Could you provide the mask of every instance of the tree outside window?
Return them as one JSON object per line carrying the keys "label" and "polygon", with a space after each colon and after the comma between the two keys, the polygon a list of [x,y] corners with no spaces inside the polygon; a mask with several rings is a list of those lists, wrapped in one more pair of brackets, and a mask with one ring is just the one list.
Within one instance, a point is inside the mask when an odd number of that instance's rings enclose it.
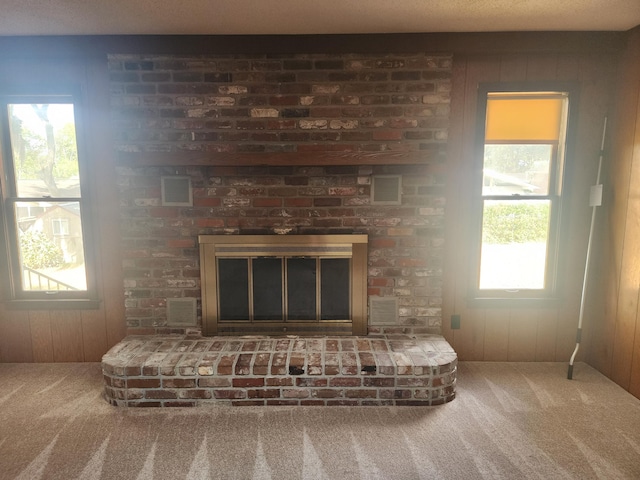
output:
{"label": "tree outside window", "polygon": [[85,248],[86,225],[82,213],[86,203],[81,190],[81,171],[77,143],[74,98],[68,95],[54,96],[12,96],[3,97],[4,119],[8,127],[3,128],[3,166],[7,183],[3,198],[8,257],[12,280],[10,294],[13,299],[36,299],[45,294],[47,300],[59,299],[87,298],[88,287]]}

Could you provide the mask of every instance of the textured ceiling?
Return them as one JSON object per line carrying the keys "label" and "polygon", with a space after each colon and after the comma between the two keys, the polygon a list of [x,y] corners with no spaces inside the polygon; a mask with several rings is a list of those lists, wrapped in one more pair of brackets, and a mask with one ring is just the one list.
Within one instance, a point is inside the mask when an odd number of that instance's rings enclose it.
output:
{"label": "textured ceiling", "polygon": [[640,24],[640,0],[181,0],[0,0],[0,35],[98,35],[121,34],[315,34],[505,31],[625,31]]}

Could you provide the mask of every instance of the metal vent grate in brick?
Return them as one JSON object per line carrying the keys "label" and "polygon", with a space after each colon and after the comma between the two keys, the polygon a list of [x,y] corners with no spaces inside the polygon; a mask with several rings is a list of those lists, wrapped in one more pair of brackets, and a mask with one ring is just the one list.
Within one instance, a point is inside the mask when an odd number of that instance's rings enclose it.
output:
{"label": "metal vent grate in brick", "polygon": [[401,204],[401,175],[379,175],[372,177],[371,200],[372,204],[385,205],[397,205]]}
{"label": "metal vent grate in brick", "polygon": [[195,326],[197,318],[197,306],[195,298],[167,298],[167,320],[169,325],[174,326]]}
{"label": "metal vent grate in brick", "polygon": [[369,296],[369,303],[370,325],[393,325],[397,324],[398,316],[398,302],[397,297],[389,297]]}
{"label": "metal vent grate in brick", "polygon": [[161,178],[162,204],[164,206],[193,206],[191,181],[190,177],[180,176],[165,176]]}

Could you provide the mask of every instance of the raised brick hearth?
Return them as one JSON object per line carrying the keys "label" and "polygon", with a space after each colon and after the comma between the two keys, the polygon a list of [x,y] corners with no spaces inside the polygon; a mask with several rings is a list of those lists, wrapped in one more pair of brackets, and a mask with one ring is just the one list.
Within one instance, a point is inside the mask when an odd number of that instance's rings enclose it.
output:
{"label": "raised brick hearth", "polygon": [[419,405],[423,406],[443,404],[455,398],[457,356],[449,344],[440,335],[414,336],[405,335],[354,337],[206,337],[182,335],[128,336],[108,352],[102,360],[106,398],[112,405],[147,407],[194,406],[213,403],[238,406],[249,405]]}

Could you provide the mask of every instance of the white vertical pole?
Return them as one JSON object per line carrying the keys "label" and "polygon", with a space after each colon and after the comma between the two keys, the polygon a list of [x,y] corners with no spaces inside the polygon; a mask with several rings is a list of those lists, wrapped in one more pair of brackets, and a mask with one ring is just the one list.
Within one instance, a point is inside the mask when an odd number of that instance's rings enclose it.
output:
{"label": "white vertical pole", "polygon": [[591,187],[589,203],[592,209],[590,229],[588,238],[586,258],[582,290],[577,332],[576,345],[569,363],[567,378],[572,380],[573,372],[573,364],[579,348],[581,340],[583,318],[586,298],[592,242],[595,224],[596,208],[602,204],[602,186],[600,180],[604,151],[604,147],[607,124],[607,117],[605,117],[601,142],[601,146],[597,173],[596,184]]}

